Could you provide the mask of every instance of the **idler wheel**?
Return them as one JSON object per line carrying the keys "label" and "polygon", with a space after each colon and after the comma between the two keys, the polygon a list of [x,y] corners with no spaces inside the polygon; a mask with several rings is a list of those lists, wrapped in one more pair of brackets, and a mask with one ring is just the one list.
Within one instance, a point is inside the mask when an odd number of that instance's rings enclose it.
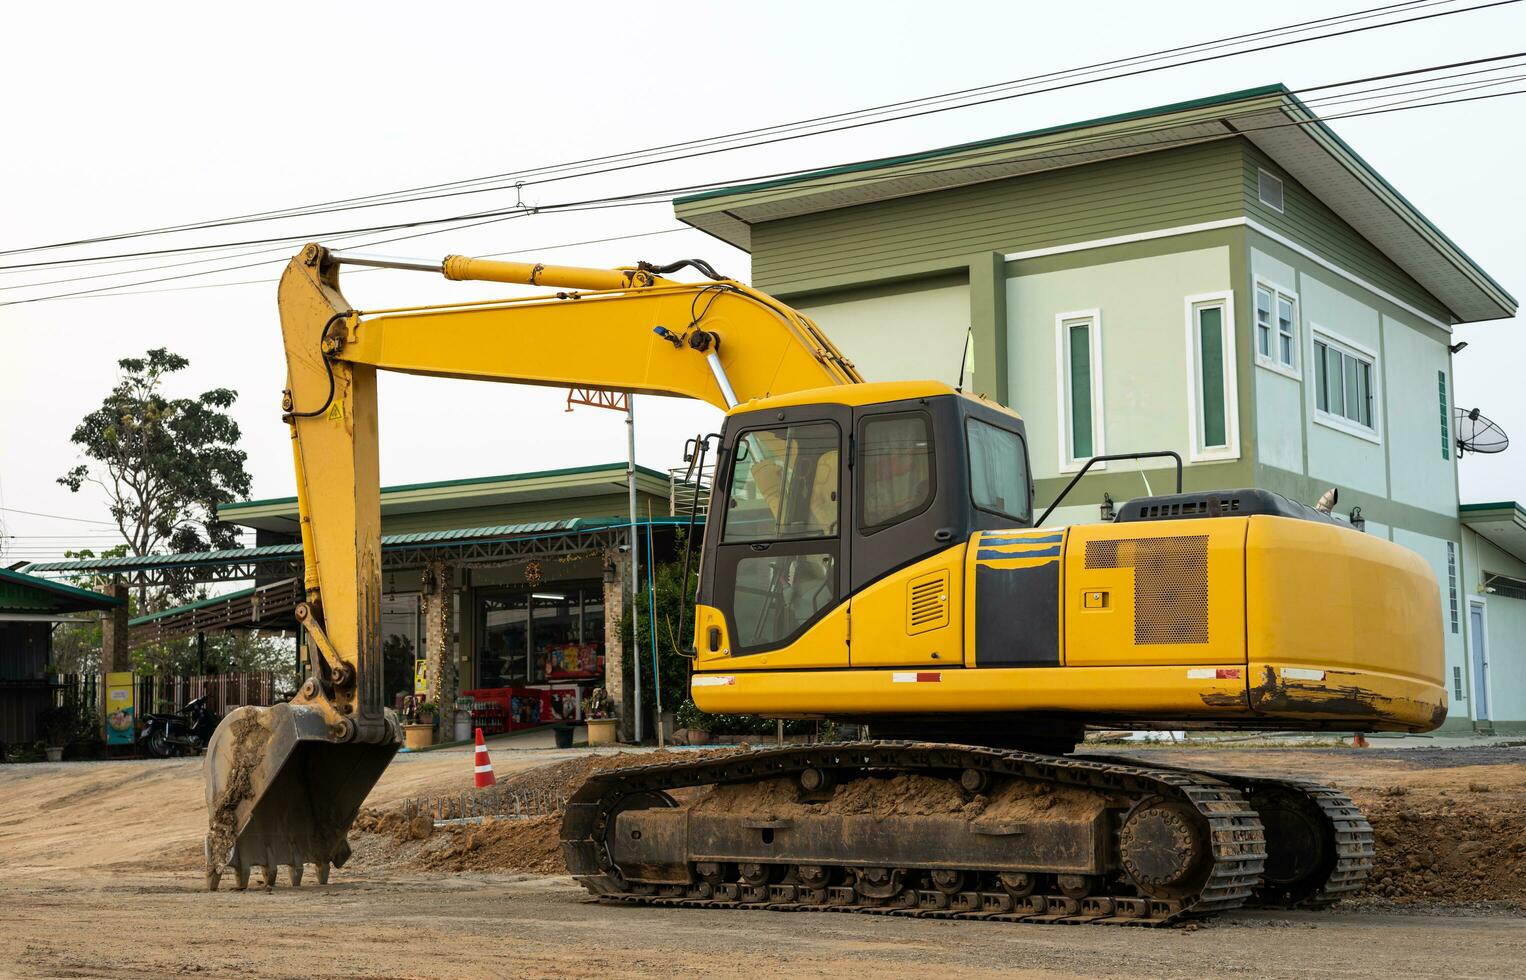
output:
{"label": "idler wheel", "polygon": [[1258,788],[1249,793],[1249,801],[1263,823],[1267,850],[1262,887],[1258,889],[1259,899],[1269,904],[1295,904],[1311,896],[1329,875],[1337,858],[1330,844],[1326,819],[1317,804],[1304,795],[1277,787]]}
{"label": "idler wheel", "polygon": [[1119,834],[1120,859],[1125,870],[1144,895],[1152,898],[1167,899],[1179,898],[1194,892],[1211,866],[1209,849],[1194,814],[1179,804],[1157,798],[1142,801],[1127,816]]}

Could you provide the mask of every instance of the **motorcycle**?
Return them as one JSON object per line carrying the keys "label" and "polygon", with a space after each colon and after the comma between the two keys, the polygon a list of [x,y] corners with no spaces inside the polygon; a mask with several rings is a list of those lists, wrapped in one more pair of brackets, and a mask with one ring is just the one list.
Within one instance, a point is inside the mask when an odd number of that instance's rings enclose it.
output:
{"label": "motorcycle", "polygon": [[208,707],[204,696],[190,702],[177,714],[149,714],[144,717],[144,726],[138,737],[139,754],[148,757],[167,758],[179,755],[194,755],[203,752],[220,720],[220,716]]}

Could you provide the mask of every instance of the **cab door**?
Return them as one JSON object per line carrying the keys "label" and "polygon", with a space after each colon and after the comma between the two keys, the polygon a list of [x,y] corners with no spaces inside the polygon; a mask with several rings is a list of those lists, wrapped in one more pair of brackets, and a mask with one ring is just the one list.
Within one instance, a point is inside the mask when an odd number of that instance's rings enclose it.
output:
{"label": "cab door", "polygon": [[848,664],[848,627],[845,594],[849,576],[845,531],[852,519],[846,459],[852,414],[843,406],[815,405],[737,416],[724,480],[725,496],[719,531],[714,557],[712,601],[725,615],[726,652],[738,668],[842,667]]}
{"label": "cab door", "polygon": [[963,486],[950,464],[963,458],[956,431],[937,423],[953,406],[952,398],[882,404],[857,411],[852,465],[855,526],[852,533],[854,593],[851,602],[851,660],[853,667],[958,666],[962,663],[962,623],[965,539],[958,513]]}

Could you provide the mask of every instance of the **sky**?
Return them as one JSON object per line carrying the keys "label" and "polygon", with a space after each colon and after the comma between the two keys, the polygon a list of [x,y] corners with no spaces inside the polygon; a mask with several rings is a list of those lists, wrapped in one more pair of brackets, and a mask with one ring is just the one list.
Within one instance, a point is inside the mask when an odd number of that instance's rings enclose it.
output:
{"label": "sky", "polygon": [[[519,171],[957,90],[1379,5],[1088,2],[1050,3],[709,3],[540,5],[466,4],[437,9],[375,0],[366,3],[26,4],[8,9],[0,39],[0,90],[8,92],[0,166],[0,251]],[[192,362],[168,385],[171,396],[232,387],[256,499],[294,493],[289,438],[278,412],[284,372],[273,280],[297,243],[244,247],[191,266],[196,255],[1,273],[0,335],[0,555],[0,564],[114,542],[103,495],[92,487],[74,495],[54,481],[79,460],[68,435],[117,380],[116,360],[166,346]],[[1469,13],[694,160],[392,207],[0,258],[10,263],[279,236],[337,242],[333,233],[388,221],[416,220],[719,181],[947,145],[1281,81],[1295,88],[1526,50],[1526,3]],[[1332,122],[1337,132],[1509,291],[1526,297],[1525,95]],[[381,385],[381,472],[385,485],[624,460],[624,417],[588,407],[566,412],[565,391],[384,375]],[[366,249],[413,257],[509,252],[560,264],[607,266],[700,257],[734,278],[749,278],[748,255],[677,222],[668,203],[531,215]],[[1514,319],[1457,327],[1456,397],[1526,441],[1522,325]],[[358,309],[511,295],[505,286],[453,283],[420,272],[347,273],[344,293]],[[650,467],[678,466],[684,438],[717,428],[720,414],[698,403],[644,396],[637,400],[638,459]],[[1526,499],[1526,446],[1459,464],[1463,501]],[[136,287],[140,295],[93,295],[19,305],[15,300],[221,269],[229,270]],[[1434,11],[1487,0],[1439,0]],[[349,246],[407,232],[347,239]]]}

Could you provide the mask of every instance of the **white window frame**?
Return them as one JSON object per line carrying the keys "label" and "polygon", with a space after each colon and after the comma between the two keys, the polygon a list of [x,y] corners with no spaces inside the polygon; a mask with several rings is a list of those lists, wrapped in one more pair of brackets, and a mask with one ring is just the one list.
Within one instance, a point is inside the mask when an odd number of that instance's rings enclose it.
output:
{"label": "white window frame", "polygon": [[[1252,300],[1251,349],[1257,365],[1296,381],[1302,381],[1302,365],[1304,361],[1301,340],[1301,314],[1300,301],[1297,292],[1263,277],[1257,277],[1253,284]],[[1261,354],[1259,344],[1259,322],[1257,318],[1257,293],[1263,289],[1272,295],[1270,356]],[[1280,344],[1281,334],[1277,308],[1279,298],[1288,301],[1293,309],[1290,349],[1294,360],[1292,365],[1284,364],[1280,359]]]}
{"label": "white window frame", "polygon": [[[1055,318],[1059,449],[1059,472],[1076,473],[1085,465],[1087,458],[1074,458],[1071,454],[1070,346],[1067,325],[1083,320],[1089,321],[1090,362],[1092,406],[1092,447],[1094,456],[1105,455],[1102,356],[1102,316],[1099,308],[1058,313]],[[1105,470],[1106,462],[1092,465],[1090,472]]]}
{"label": "white window frame", "polygon": [[[1286,181],[1281,177],[1263,168],[1257,167],[1257,200],[1263,205],[1280,214],[1285,213],[1286,195]],[[1282,206],[1274,205],[1263,197],[1261,191],[1261,183],[1263,178],[1267,178],[1276,183],[1280,189],[1283,202]]]}
{"label": "white window frame", "polygon": [[[1184,300],[1187,359],[1189,377],[1187,386],[1189,431],[1189,457],[1192,462],[1237,460],[1240,456],[1239,442],[1236,343],[1234,319],[1234,295],[1232,290],[1185,296]],[[1224,381],[1226,445],[1222,447],[1206,447],[1202,445],[1203,433],[1206,427],[1203,419],[1204,405],[1202,396],[1198,312],[1207,308],[1222,309],[1221,321]]]}
{"label": "white window frame", "polygon": [[1311,369],[1308,390],[1310,416],[1315,423],[1381,445],[1383,413],[1381,365],[1377,352],[1359,343],[1311,322],[1307,352],[1311,364],[1314,356],[1316,339],[1347,355],[1369,363],[1370,369],[1369,385],[1372,404],[1372,428],[1368,428],[1341,415],[1318,408],[1317,374]]}

